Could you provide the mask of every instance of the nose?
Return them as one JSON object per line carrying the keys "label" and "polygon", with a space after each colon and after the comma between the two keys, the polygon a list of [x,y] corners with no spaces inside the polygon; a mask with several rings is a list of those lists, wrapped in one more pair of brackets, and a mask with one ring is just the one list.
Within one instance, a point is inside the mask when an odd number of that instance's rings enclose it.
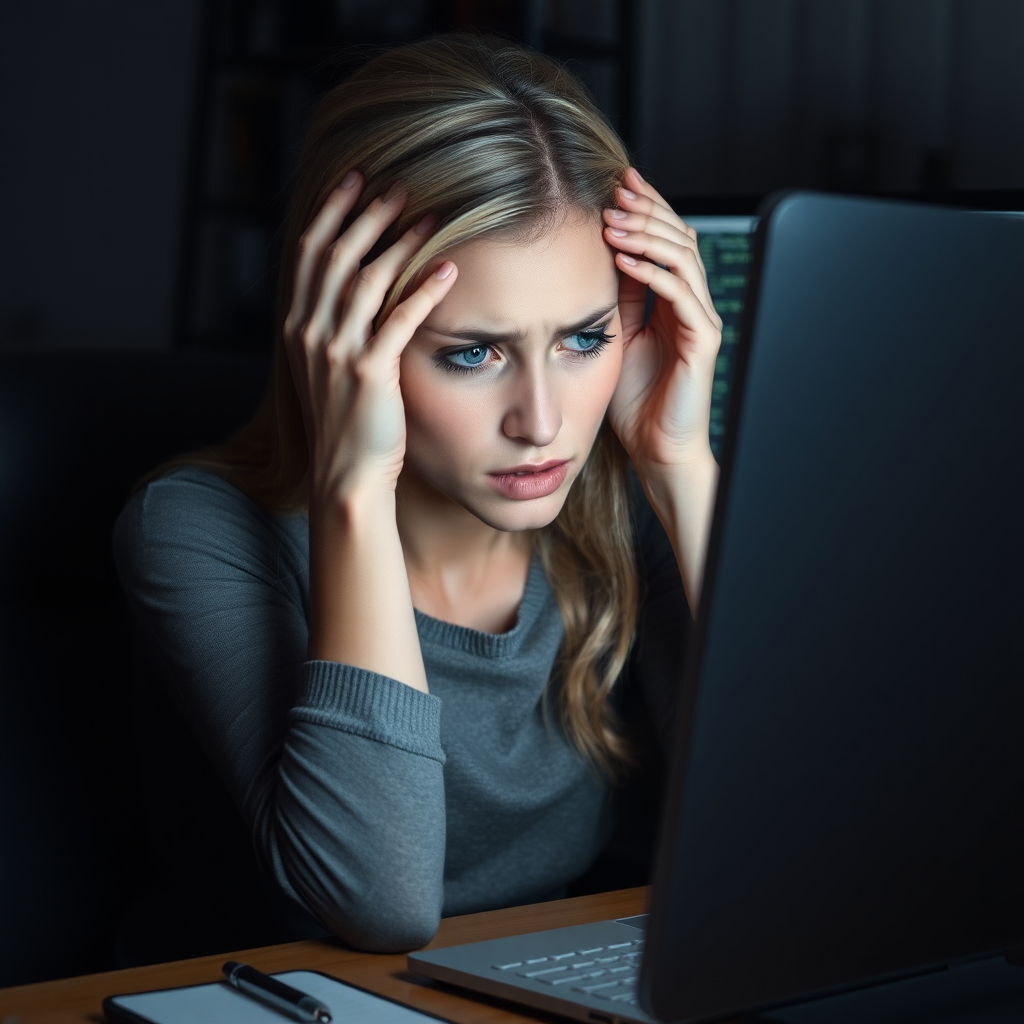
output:
{"label": "nose", "polygon": [[511,439],[522,441],[538,448],[546,447],[554,441],[563,423],[556,385],[543,368],[524,369],[513,386],[502,422],[503,433]]}

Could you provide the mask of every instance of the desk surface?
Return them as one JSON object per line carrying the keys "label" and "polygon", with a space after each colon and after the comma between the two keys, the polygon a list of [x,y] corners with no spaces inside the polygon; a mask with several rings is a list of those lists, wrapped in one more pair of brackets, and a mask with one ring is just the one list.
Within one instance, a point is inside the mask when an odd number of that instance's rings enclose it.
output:
{"label": "desk surface", "polygon": [[[514,1024],[521,1021],[552,1020],[548,1015],[517,1010],[510,1004],[481,997],[468,997],[407,972],[405,954],[369,954],[351,950],[327,940],[313,940],[248,950],[4,989],[0,989],[0,1024],[49,1024],[81,1022],[100,1024],[106,1020],[101,1011],[101,1001],[106,995],[158,989],[221,980],[221,966],[226,959],[239,959],[268,973],[297,969],[318,970],[459,1024]],[[642,913],[646,908],[648,888],[639,888],[444,919],[429,949],[455,944]]]}

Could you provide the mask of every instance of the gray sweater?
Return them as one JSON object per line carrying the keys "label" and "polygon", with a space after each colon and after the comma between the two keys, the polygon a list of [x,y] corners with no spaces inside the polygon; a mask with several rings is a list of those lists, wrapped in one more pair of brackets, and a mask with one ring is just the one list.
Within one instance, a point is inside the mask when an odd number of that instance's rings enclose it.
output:
{"label": "gray sweater", "polygon": [[[545,717],[543,696],[563,633],[559,612],[538,558],[534,557],[515,627],[498,636],[415,614],[431,693],[426,694],[384,676],[343,664],[307,660],[308,520],[269,516],[221,477],[187,468],[150,484],[127,503],[116,524],[113,543],[117,568],[136,623],[137,645],[240,813],[263,873],[332,933],[351,945],[370,950],[410,949],[429,941],[442,916],[539,901],[563,894],[566,883],[584,873],[606,841],[612,826],[608,786],[593,776],[558,728],[556,704]],[[637,645],[619,689],[634,688],[667,746],[672,709],[690,617],[671,549],[660,525],[635,484],[637,555],[646,590]]]}

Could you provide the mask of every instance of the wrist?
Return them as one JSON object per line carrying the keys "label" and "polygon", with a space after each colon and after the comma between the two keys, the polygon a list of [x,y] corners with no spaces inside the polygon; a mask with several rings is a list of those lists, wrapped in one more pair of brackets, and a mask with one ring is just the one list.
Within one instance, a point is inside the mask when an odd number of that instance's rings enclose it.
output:
{"label": "wrist", "polygon": [[646,495],[651,506],[667,529],[669,522],[677,522],[680,515],[684,515],[696,505],[703,508],[712,498],[717,488],[719,468],[709,445],[705,444],[703,452],[695,448],[685,459],[675,463],[654,468],[645,467],[645,473],[637,470]]}
{"label": "wrist", "polygon": [[394,488],[385,482],[364,479],[360,480],[349,479],[342,484],[319,485],[312,481],[309,490],[309,520],[327,521],[336,525],[347,523],[355,525],[375,522],[395,522],[396,497]]}
{"label": "wrist", "polygon": [[402,545],[397,526],[395,491],[387,486],[372,486],[334,489],[316,499],[311,496],[309,515],[309,595],[307,659],[349,664],[429,692],[420,646]]}
{"label": "wrist", "polygon": [[695,618],[702,584],[707,544],[719,478],[719,468],[709,448],[705,457],[693,459],[642,479],[645,492],[672,545],[691,613]]}

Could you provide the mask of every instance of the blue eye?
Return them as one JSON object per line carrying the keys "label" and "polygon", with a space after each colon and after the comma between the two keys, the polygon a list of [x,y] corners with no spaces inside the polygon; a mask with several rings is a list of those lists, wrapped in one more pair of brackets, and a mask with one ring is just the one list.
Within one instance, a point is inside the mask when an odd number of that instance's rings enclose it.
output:
{"label": "blue eye", "polygon": [[[440,354],[434,357],[435,365],[448,372],[461,373],[472,373],[482,367],[486,360],[491,347],[487,345],[481,344]],[[615,336],[605,333],[603,324],[602,328],[586,331],[578,331],[567,337],[563,343],[570,354],[580,357],[593,357],[598,355]]]}
{"label": "blue eye", "polygon": [[579,347],[570,347],[568,350],[580,355],[587,356],[597,355],[608,343],[614,336],[605,333],[603,329],[588,331],[580,331],[568,337],[565,341],[576,340],[580,342]]}
{"label": "blue eye", "polygon": [[489,350],[488,346],[478,345],[444,354],[435,360],[440,367],[447,370],[457,372],[469,372],[483,363]]}

